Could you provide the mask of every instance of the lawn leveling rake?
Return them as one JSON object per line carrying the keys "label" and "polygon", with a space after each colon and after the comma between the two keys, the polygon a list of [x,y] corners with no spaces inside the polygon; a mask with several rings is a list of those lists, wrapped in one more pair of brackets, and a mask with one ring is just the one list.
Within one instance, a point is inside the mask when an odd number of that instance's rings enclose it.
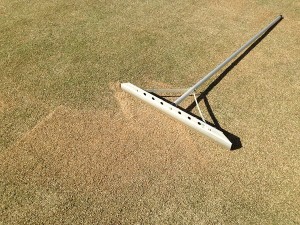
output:
{"label": "lawn leveling rake", "polygon": [[[125,91],[129,93],[160,110],[170,116],[180,121],[190,127],[214,140],[215,141],[228,149],[231,149],[232,145],[231,141],[225,136],[223,132],[208,124],[205,120],[200,110],[196,97],[195,93],[196,89],[211,77],[229,62],[257,40],[271,28],[277,24],[283,17],[280,15],[273,21],[267,26],[254,36],[247,42],[241,47],[237,50],[228,58],[205,76],[194,85],[188,89],[183,89],[184,93],[177,99],[173,102],[169,101],[154,93],[161,92],[174,92],[183,91],[178,89],[164,90],[144,90],[130,83],[121,83],[121,88]],[[190,95],[194,96],[196,105],[198,110],[200,114],[201,119],[189,113],[181,107],[179,107],[179,104]]]}

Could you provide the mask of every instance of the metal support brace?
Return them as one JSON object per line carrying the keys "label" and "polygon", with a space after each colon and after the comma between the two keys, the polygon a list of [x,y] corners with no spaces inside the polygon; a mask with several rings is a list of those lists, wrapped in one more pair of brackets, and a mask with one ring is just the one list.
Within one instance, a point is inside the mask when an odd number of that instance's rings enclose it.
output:
{"label": "metal support brace", "polygon": [[196,105],[201,118],[202,118],[203,122],[207,123],[206,122],[206,121],[200,109],[196,96],[195,91],[193,94]]}

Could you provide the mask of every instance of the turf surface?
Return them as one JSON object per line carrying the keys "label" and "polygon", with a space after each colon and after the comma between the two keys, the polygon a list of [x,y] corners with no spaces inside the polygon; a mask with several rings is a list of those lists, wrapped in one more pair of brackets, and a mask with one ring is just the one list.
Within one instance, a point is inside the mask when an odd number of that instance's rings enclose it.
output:
{"label": "turf surface", "polygon": [[[130,224],[134,223],[155,224],[238,224],[300,224],[299,135],[300,129],[299,104],[300,94],[299,69],[300,49],[299,36],[300,4],[295,1],[191,1],[67,1],[13,1],[1,0],[0,5],[0,143],[1,195],[0,222],[4,224],[63,224]],[[226,151],[214,143],[118,90],[118,82],[129,81],[141,87],[188,87],[222,61],[280,13],[285,18],[249,52],[205,84],[202,89],[206,94],[200,103],[207,118],[216,125],[240,138],[242,147],[234,151]]]}

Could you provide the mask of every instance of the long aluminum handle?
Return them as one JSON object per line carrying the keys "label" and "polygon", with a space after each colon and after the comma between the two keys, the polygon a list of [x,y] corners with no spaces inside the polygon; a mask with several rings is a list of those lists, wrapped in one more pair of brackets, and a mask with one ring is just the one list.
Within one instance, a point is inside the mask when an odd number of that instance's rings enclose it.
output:
{"label": "long aluminum handle", "polygon": [[244,50],[261,36],[267,31],[274,25],[283,18],[281,14],[280,16],[279,16],[267,26],[258,33],[253,37],[246,43],[236,51],[228,58],[222,63],[220,64],[214,69],[210,72],[203,78],[200,80],[193,86],[186,91],[182,96],[175,100],[174,104],[177,105],[179,104],[187,97],[193,92],[201,85],[217,72],[240,53]]}

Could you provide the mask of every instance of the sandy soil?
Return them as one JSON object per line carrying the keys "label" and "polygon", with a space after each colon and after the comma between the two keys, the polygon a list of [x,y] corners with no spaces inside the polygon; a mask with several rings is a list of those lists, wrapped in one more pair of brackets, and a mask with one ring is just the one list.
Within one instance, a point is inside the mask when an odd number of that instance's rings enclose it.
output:
{"label": "sandy soil", "polygon": [[[145,192],[160,183],[167,182],[166,177],[180,177],[187,174],[205,170],[206,164],[197,148],[193,137],[194,133],[184,126],[134,99],[119,89],[118,84],[114,85],[115,97],[120,105],[120,112],[111,111],[77,110],[62,106],[58,107],[40,122],[4,154],[1,155],[1,176],[4,181],[14,177],[14,183],[20,185],[25,184],[52,189],[88,192],[96,193],[101,196],[107,201],[117,196],[121,196],[130,190],[135,199],[142,197]],[[48,196],[52,201],[43,203],[55,205],[60,201],[56,196],[58,202],[53,197]],[[203,137],[203,143],[211,142]],[[10,210],[18,211],[18,207]],[[107,207],[114,204],[106,204]],[[166,190],[161,193],[169,192]],[[6,213],[11,212],[7,209]],[[123,207],[119,205],[114,207]]]}

